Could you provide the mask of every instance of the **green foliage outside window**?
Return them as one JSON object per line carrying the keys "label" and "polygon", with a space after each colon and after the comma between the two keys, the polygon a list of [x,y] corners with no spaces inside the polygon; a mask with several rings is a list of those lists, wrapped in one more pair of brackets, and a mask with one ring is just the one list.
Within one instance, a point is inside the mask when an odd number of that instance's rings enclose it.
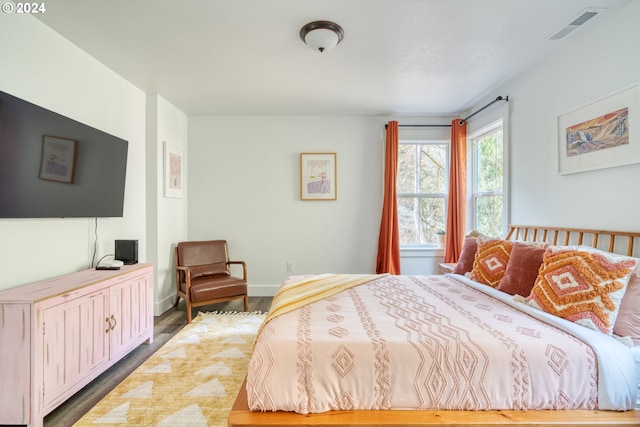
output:
{"label": "green foliage outside window", "polygon": [[[446,229],[446,204],[448,189],[448,173],[449,142],[403,141],[399,143],[398,160],[398,173],[396,185],[398,204],[400,243],[405,246],[434,244],[438,242],[438,231]],[[498,127],[473,140],[473,161],[474,167],[473,190],[473,211],[468,209],[468,213],[473,215],[474,228],[489,236],[501,236],[503,229],[503,140],[502,127]]]}
{"label": "green foliage outside window", "polygon": [[503,228],[503,152],[502,130],[501,128],[474,140],[475,172],[474,204],[475,210],[475,229],[489,236],[501,236]]}
{"label": "green foliage outside window", "polygon": [[413,143],[399,143],[397,187],[400,240],[401,245],[415,245],[434,244],[437,240],[436,231],[445,228],[445,211],[447,188],[448,166],[448,144],[444,143],[413,142]]}

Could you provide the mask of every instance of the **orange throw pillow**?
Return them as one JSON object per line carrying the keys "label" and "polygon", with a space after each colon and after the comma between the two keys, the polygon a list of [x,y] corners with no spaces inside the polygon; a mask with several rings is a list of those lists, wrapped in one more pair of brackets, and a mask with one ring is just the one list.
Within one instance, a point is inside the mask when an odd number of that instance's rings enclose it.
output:
{"label": "orange throw pillow", "polygon": [[574,249],[550,246],[546,249],[542,266],[528,300],[530,305],[583,326],[611,335],[623,296],[637,261],[632,258],[587,248]]}
{"label": "orange throw pillow", "polygon": [[477,237],[478,246],[470,276],[470,279],[496,288],[504,275],[506,270],[513,244],[513,242],[501,239]]}

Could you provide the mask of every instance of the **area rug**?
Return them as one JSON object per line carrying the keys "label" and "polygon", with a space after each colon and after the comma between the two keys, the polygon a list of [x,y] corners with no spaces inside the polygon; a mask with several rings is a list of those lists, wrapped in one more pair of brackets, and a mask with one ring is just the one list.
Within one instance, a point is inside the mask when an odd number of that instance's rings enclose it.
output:
{"label": "area rug", "polygon": [[247,313],[220,314],[201,313],[173,337],[77,422],[73,427],[102,426],[212,427],[227,426],[227,417],[246,374],[249,358],[256,333],[265,316],[264,314]]}

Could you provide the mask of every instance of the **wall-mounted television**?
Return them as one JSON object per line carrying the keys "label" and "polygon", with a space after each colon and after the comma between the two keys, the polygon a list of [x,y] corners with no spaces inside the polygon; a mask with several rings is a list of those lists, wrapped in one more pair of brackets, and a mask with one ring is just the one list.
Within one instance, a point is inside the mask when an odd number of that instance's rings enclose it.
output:
{"label": "wall-mounted television", "polygon": [[123,212],[128,145],[127,141],[21,99],[0,91],[0,218],[16,218],[123,217]]}

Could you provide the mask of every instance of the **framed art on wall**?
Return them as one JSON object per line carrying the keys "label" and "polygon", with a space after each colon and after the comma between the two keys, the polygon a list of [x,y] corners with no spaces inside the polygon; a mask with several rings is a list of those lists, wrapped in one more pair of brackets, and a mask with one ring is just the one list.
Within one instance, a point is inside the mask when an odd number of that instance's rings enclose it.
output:
{"label": "framed art on wall", "polygon": [[568,174],[631,164],[640,162],[640,113],[639,109],[640,101],[639,85],[630,87],[577,108],[558,117],[558,174]]}
{"label": "framed art on wall", "polygon": [[43,134],[39,176],[40,179],[70,184],[74,183],[75,165],[77,146],[77,141],[73,139],[58,137]]}
{"label": "framed art on wall", "polygon": [[164,182],[165,197],[182,198],[184,190],[184,161],[183,150],[179,147],[170,144],[164,141]]}
{"label": "framed art on wall", "polygon": [[337,180],[336,153],[300,153],[300,196],[301,200],[337,200]]}

